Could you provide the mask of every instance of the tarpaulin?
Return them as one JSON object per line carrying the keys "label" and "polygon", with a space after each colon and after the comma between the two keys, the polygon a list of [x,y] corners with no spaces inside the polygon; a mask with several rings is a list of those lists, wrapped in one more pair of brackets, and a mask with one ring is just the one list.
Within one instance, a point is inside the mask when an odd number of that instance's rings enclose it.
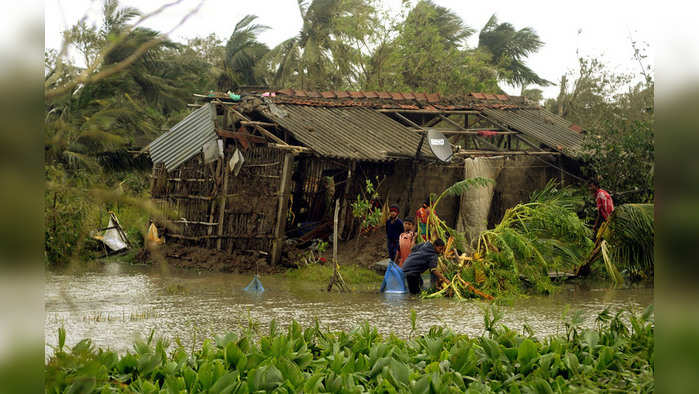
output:
{"label": "tarpaulin", "polygon": [[407,293],[407,290],[405,282],[405,276],[401,268],[392,261],[390,261],[388,265],[380,291],[383,293]]}

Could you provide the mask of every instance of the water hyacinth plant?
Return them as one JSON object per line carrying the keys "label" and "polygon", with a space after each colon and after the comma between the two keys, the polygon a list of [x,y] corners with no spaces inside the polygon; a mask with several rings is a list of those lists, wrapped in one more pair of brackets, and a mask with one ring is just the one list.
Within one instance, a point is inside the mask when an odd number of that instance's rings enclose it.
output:
{"label": "water hyacinth plant", "polygon": [[146,340],[135,343],[132,351],[124,354],[97,348],[87,339],[70,348],[65,347],[65,331],[59,330],[59,343],[45,367],[45,388],[47,393],[79,392],[196,393],[237,393],[270,392],[276,393],[365,392],[412,393],[479,392],[556,392],[585,391],[654,392],[654,318],[650,307],[644,314],[602,312],[597,318],[596,328],[581,328],[579,315],[574,315],[565,325],[564,332],[540,340],[531,333],[521,334],[498,323],[503,314],[493,310],[485,315],[486,332],[480,337],[470,338],[444,327],[433,326],[426,334],[404,339],[393,336],[383,337],[367,323],[349,332],[332,332],[321,330],[318,323],[304,329],[293,321],[285,331],[272,322],[267,335],[255,331],[255,324],[241,334],[230,333],[205,342],[199,350],[186,351],[179,343],[171,350],[163,340],[153,341],[153,334]]}

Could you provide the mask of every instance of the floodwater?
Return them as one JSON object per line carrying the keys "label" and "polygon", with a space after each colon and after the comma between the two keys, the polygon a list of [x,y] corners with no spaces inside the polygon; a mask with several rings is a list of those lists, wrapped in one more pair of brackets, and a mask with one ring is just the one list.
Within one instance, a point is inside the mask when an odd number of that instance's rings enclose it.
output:
{"label": "floodwater", "polygon": [[[206,338],[247,327],[250,321],[256,321],[263,333],[274,318],[280,326],[286,326],[294,319],[306,327],[318,319],[322,328],[334,330],[349,330],[365,322],[372,324],[383,334],[393,333],[402,337],[410,336],[410,309],[417,312],[417,333],[425,332],[433,325],[445,325],[455,331],[475,335],[483,334],[482,302],[459,302],[452,299],[421,300],[408,295],[382,294],[378,292],[380,281],[350,293],[320,291],[326,284],[306,283],[288,279],[281,275],[260,276],[266,291],[259,295],[252,295],[241,290],[252,280],[252,275],[213,273],[200,273],[188,270],[161,269],[149,266],[135,266],[119,263],[105,263],[91,270],[69,274],[54,272],[47,273],[45,292],[45,332],[47,357],[57,342],[57,329],[62,326],[67,330],[67,345],[72,345],[85,338],[91,338],[96,345],[124,352],[130,349],[135,337],[147,337],[153,329],[156,337],[164,337],[172,341],[179,339],[184,346],[199,345]],[[548,297],[530,297],[502,307],[504,314],[503,324],[520,331],[524,323],[533,328],[538,337],[563,332],[564,312],[582,311],[586,325],[592,326],[597,313],[608,307],[613,311],[628,309],[640,311],[653,302],[653,288],[613,289],[566,285],[559,293]]]}

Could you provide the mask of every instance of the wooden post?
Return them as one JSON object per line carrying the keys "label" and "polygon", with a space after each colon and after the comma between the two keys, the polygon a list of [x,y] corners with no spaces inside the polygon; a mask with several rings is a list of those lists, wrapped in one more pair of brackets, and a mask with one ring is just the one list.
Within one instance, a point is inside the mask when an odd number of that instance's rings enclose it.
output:
{"label": "wooden post", "polygon": [[220,250],[222,241],[225,213],[225,209],[227,197],[227,190],[229,178],[229,169],[224,157],[221,161],[221,170],[223,173],[223,183],[222,190],[219,190],[220,201],[219,206],[219,210],[218,229],[217,233],[218,237],[216,243],[216,248]]}
{"label": "wooden post", "polygon": [[334,217],[334,221],[333,244],[333,261],[336,265],[337,261],[338,238],[338,225],[339,203],[339,199],[336,199],[335,204]]}
{"label": "wooden post", "polygon": [[339,199],[335,199],[334,223],[333,246],[333,262],[334,270],[333,275],[330,280],[327,290],[329,292],[332,288],[335,283],[337,283],[337,285],[342,292],[350,290],[346,285],[339,270],[339,265],[337,260],[338,224],[339,203]]}
{"label": "wooden post", "polygon": [[288,208],[289,194],[289,186],[293,164],[294,155],[290,151],[284,155],[284,159],[279,190],[278,210],[277,214],[271,258],[271,264],[277,264],[280,258],[285,234],[286,220],[286,212]]}
{"label": "wooden post", "polygon": [[564,187],[564,179],[563,160],[562,155],[558,157],[558,162],[560,173],[560,186],[563,187]]}
{"label": "wooden post", "polygon": [[345,224],[346,224],[347,212],[348,199],[354,170],[356,166],[356,162],[352,161],[348,170],[347,177],[345,181],[345,187],[343,196],[342,209],[341,208],[342,215],[340,219],[339,231],[344,232]]}

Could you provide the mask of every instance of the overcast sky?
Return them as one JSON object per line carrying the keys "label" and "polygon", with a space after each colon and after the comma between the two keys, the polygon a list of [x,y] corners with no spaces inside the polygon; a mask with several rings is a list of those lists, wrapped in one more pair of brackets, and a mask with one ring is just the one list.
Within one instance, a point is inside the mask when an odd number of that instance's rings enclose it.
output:
{"label": "overcast sky", "polygon": [[[557,82],[563,73],[577,67],[577,50],[580,55],[601,57],[613,70],[638,72],[638,65],[632,58],[631,39],[650,44],[649,53],[651,59],[655,48],[653,40],[657,16],[650,1],[589,0],[585,1],[513,1],[493,0],[486,2],[474,2],[458,0],[433,0],[437,4],[449,8],[462,18],[468,26],[480,30],[494,12],[500,21],[512,23],[517,29],[528,26],[534,28],[546,45],[527,60],[528,65],[543,78]],[[183,42],[188,38],[215,33],[224,40],[230,35],[236,22],[247,14],[258,15],[259,23],[272,27],[258,37],[271,48],[299,32],[301,20],[296,0],[269,0],[239,1],[207,0],[198,12],[190,18],[170,36],[172,40]],[[100,21],[102,1],[94,0],[45,0],[45,44],[47,48],[58,48],[62,45],[60,33],[86,15],[89,21]],[[185,1],[143,24],[160,31],[170,31],[186,13],[197,5],[199,1]],[[164,2],[152,1],[122,0],[120,4],[134,6],[145,12],[158,8]],[[401,0],[384,0],[385,8],[398,10]],[[544,97],[556,97],[558,86],[544,88]],[[519,89],[506,86],[501,87],[510,94],[519,95]],[[472,47],[477,46],[477,32],[467,43]]]}

